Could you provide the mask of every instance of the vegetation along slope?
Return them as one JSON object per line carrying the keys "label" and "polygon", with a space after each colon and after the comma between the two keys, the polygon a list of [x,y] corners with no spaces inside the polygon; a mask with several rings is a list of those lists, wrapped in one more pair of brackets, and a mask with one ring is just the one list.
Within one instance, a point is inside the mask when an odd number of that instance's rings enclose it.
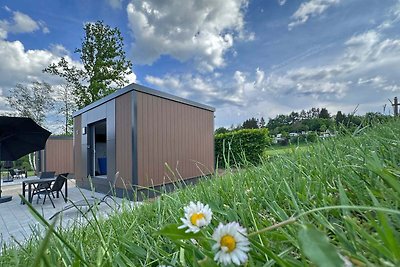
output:
{"label": "vegetation along slope", "polygon": [[219,223],[237,222],[247,229],[250,245],[247,266],[303,266],[312,264],[319,266],[336,266],[346,264],[350,266],[400,266],[400,214],[399,210],[400,192],[400,149],[400,124],[398,120],[361,129],[350,135],[319,142],[292,153],[276,155],[263,160],[260,165],[226,173],[223,177],[214,177],[146,202],[137,208],[123,207],[123,211],[106,220],[99,218],[82,227],[74,227],[66,232],[51,232],[31,239],[21,247],[17,245],[4,247],[0,260],[0,266],[30,266],[34,265],[57,266],[154,266],[162,265],[179,266],[211,266],[215,264],[204,239],[198,241],[184,240],[184,235],[177,231],[175,236],[165,228],[171,224],[180,224],[184,213],[183,208],[191,201],[199,201],[210,206],[213,213],[212,223],[203,230],[202,235],[208,237]]}

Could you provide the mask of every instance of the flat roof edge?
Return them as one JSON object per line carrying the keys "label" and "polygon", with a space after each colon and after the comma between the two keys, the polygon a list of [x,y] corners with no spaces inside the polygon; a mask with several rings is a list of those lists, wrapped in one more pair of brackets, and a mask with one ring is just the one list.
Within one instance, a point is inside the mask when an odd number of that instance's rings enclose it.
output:
{"label": "flat roof edge", "polygon": [[180,103],[185,104],[192,106],[210,111],[215,112],[215,108],[210,106],[193,101],[186,99],[167,93],[147,87],[138,84],[132,83],[123,88],[119,89],[113,93],[104,97],[73,113],[73,117],[78,116],[90,110],[122,95],[131,91],[135,91],[144,93],[159,97],[170,100]]}

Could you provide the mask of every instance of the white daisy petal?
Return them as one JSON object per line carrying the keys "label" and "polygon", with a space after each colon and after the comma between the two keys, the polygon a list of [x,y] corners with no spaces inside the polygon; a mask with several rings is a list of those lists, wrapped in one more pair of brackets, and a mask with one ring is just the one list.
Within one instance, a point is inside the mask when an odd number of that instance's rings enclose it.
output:
{"label": "white daisy petal", "polygon": [[210,224],[210,223],[212,219],[212,212],[208,205],[204,205],[203,203],[199,202],[195,203],[191,201],[184,209],[185,215],[184,213],[184,218],[180,218],[183,224],[177,228],[181,229],[184,228],[189,228],[184,232],[188,233],[191,232],[196,233],[200,231],[200,228],[204,227]]}
{"label": "white daisy petal", "polygon": [[232,222],[225,225],[224,226],[221,222],[218,226],[214,231],[212,237],[216,242],[212,248],[216,253],[214,260],[219,263],[226,265],[233,263],[237,265],[243,264],[247,261],[248,257],[246,252],[250,251],[249,242],[247,236],[247,230],[239,225],[237,222]]}

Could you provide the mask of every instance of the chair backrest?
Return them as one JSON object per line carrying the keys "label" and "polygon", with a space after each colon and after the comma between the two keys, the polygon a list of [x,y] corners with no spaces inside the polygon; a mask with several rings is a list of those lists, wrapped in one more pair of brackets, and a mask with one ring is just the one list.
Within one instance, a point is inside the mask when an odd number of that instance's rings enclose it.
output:
{"label": "chair backrest", "polygon": [[54,178],[55,174],[55,171],[52,171],[48,172],[41,172],[39,176],[40,179],[53,178]]}
{"label": "chair backrest", "polygon": [[55,181],[52,186],[51,191],[57,192],[55,191],[60,191],[64,185],[65,181],[66,180],[69,173],[61,173],[63,174],[58,174],[58,175]]}

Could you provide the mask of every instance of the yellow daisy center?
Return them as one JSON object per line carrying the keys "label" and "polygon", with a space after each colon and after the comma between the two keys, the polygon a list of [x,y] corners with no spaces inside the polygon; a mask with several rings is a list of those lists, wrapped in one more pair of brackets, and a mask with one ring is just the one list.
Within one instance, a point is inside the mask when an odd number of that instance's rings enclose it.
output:
{"label": "yellow daisy center", "polygon": [[203,213],[196,213],[194,214],[190,217],[190,220],[192,224],[197,226],[197,221],[206,217],[204,215]]}
{"label": "yellow daisy center", "polygon": [[228,248],[228,252],[232,252],[236,247],[236,242],[233,236],[229,235],[224,235],[221,239],[220,243],[221,245],[222,246]]}

